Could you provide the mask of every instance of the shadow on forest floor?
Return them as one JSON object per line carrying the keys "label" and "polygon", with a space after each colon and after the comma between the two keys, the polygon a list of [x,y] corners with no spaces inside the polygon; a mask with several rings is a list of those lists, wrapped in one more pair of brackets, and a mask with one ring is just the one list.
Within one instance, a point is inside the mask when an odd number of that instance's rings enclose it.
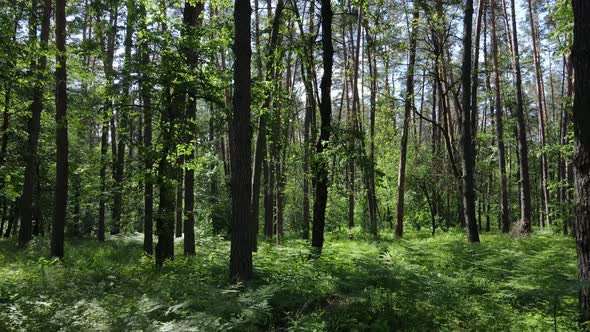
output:
{"label": "shadow on forest floor", "polygon": [[154,272],[152,259],[142,254],[141,236],[119,237],[100,244],[92,240],[75,240],[67,244],[65,261],[61,263],[46,259],[47,240],[37,240],[23,252],[16,251],[14,241],[0,240],[0,330],[155,330],[171,331],[194,330],[212,331],[305,330],[313,331],[358,330],[392,331],[457,330],[516,331],[575,330],[577,294],[575,245],[572,239],[550,234],[535,234],[529,238],[513,239],[497,234],[482,235],[482,244],[468,245],[461,233],[446,233],[433,238],[416,237],[394,241],[342,240],[329,236],[320,259],[308,260],[309,246],[301,240],[289,240],[282,247],[262,242],[254,258],[256,278],[248,285],[232,285],[227,282],[228,243],[218,238],[205,238],[198,240],[197,256],[188,258],[179,255],[159,273]]}

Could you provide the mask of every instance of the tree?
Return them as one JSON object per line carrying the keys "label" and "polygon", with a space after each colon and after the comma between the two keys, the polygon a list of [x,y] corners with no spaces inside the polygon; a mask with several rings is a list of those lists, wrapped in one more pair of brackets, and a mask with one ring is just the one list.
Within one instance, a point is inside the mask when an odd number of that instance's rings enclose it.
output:
{"label": "tree", "polygon": [[68,190],[68,133],[67,110],[67,103],[66,80],[67,76],[66,59],[66,25],[65,0],[56,0],[55,12],[56,32],[56,44],[57,48],[56,61],[56,118],[56,141],[57,145],[56,158],[56,172],[55,195],[54,218],[52,227],[51,248],[51,256],[63,258],[64,254],[64,231],[66,215],[67,198]]}
{"label": "tree", "polygon": [[316,151],[314,169],[316,180],[316,188],[314,206],[314,216],[312,228],[312,246],[319,255],[323,246],[324,240],[325,214],[328,191],[328,168],[327,157],[323,154],[329,144],[331,127],[331,92],[332,78],[333,56],[334,53],[332,39],[332,14],[331,0],[321,0],[322,52],[323,74],[321,82],[321,93],[320,114],[321,122],[319,139],[316,145]]}
{"label": "tree", "polygon": [[[36,174],[38,159],[37,153],[41,122],[41,113],[43,109],[43,83],[45,79],[45,74],[47,59],[45,54],[48,44],[51,14],[51,0],[44,0],[40,42],[42,54],[37,61],[32,61],[32,71],[36,77],[33,86],[31,110],[32,114],[28,126],[29,139],[28,140],[28,148],[25,152],[26,165],[20,211],[21,215],[21,219],[18,242],[20,246],[24,246],[30,242],[32,238],[33,230],[32,220],[33,216],[33,197],[34,189],[38,180]],[[36,30],[36,17],[37,5],[33,3],[30,26],[31,30],[32,42],[35,42]]]}
{"label": "tree", "polygon": [[517,135],[519,162],[520,188],[520,196],[521,214],[519,222],[514,226],[512,231],[515,235],[531,233],[531,199],[528,154],[528,147],[524,109],[524,104],[522,86],[522,79],[517,31],[515,1],[511,0],[512,43],[513,72],[515,79],[516,103]]}
{"label": "tree", "polygon": [[475,159],[474,142],[472,135],[471,112],[471,77],[472,63],[471,59],[472,37],[472,28],[473,0],[466,0],[465,4],[463,48],[463,57],[461,77],[462,92],[461,143],[463,155],[462,157],[463,185],[462,190],[464,215],[467,232],[467,237],[469,242],[479,242],[479,235],[476,222],[475,205],[474,170]]}
{"label": "tree", "polygon": [[500,181],[500,193],[501,198],[500,202],[501,216],[502,232],[509,232],[509,225],[508,194],[506,168],[506,156],[503,135],[503,112],[501,94],[500,73],[498,57],[498,38],[496,32],[496,18],[495,14],[496,10],[495,0],[490,0],[490,21],[491,38],[495,89],[494,87],[496,122],[496,134],[498,150],[498,158]]}
{"label": "tree", "polygon": [[251,166],[251,131],[250,122],[251,100],[251,74],[250,70],[251,60],[251,6],[249,0],[236,0],[234,7],[234,22],[235,28],[234,51],[235,56],[233,110],[231,122],[232,137],[231,148],[231,180],[232,216],[230,260],[230,276],[231,280],[244,281],[249,280],[252,276],[253,271],[252,260],[252,239],[251,234],[252,228],[251,212],[250,208],[252,171]]}
{"label": "tree", "polygon": [[398,189],[397,212],[397,222],[395,231],[396,235],[401,237],[403,233],[404,203],[405,186],[406,160],[410,118],[414,104],[414,69],[416,60],[417,28],[419,13],[419,8],[416,2],[414,4],[412,24],[412,29],[410,34],[409,55],[409,59],[406,83],[406,89],[404,107],[404,117],[401,141],[400,146],[400,156],[398,172]]}
{"label": "tree", "polygon": [[[185,185],[184,200],[184,209],[185,213],[183,226],[184,240],[184,254],[187,256],[195,255],[194,209],[194,185],[195,179],[194,170],[190,167],[185,170],[184,185]],[[194,96],[189,96],[187,104],[186,114],[188,126],[187,132],[185,138],[185,144],[191,145],[190,152],[187,158],[190,161],[194,160],[195,155],[193,139],[194,139],[196,115],[196,100]],[[187,35],[192,35],[190,32],[201,25],[201,21],[200,17],[204,9],[204,2],[199,1],[194,6],[189,2],[185,3],[183,19],[184,28],[188,30]],[[185,46],[185,52],[186,60],[189,65],[192,70],[197,64],[197,59],[195,50],[189,46]]]}
{"label": "tree", "polygon": [[585,283],[581,285],[579,300],[580,304],[581,321],[586,324],[590,319],[590,288],[587,283],[590,279],[590,95],[588,91],[590,87],[590,24],[588,20],[590,16],[590,3],[583,0],[572,0],[574,19],[574,36],[572,50],[572,57],[575,81],[573,113],[574,133],[574,163],[575,185],[575,228],[579,279]]}

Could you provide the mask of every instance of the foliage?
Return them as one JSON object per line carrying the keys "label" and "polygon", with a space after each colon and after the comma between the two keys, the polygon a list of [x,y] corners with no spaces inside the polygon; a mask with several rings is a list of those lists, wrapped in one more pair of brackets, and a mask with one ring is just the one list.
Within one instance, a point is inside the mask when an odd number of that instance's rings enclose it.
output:
{"label": "foliage", "polygon": [[321,259],[308,260],[309,248],[304,241],[288,239],[283,247],[262,242],[255,258],[255,279],[248,285],[230,285],[226,279],[228,243],[217,237],[199,237],[196,257],[177,257],[159,274],[153,271],[152,259],[142,255],[141,234],[124,237],[113,237],[103,244],[87,240],[78,240],[67,244],[68,258],[62,263],[44,258],[46,242],[38,239],[24,252],[14,252],[12,240],[1,240],[0,246],[0,330],[69,330],[228,331],[288,330],[295,331],[381,330],[456,330],[517,331],[576,330],[576,274],[574,240],[545,232],[534,237],[514,240],[500,234],[484,234],[481,246],[466,244],[461,233],[449,233],[429,238],[425,232],[409,232],[404,240],[392,241],[389,233],[383,234],[383,241],[376,242],[366,239],[351,241],[337,233],[330,235]]}

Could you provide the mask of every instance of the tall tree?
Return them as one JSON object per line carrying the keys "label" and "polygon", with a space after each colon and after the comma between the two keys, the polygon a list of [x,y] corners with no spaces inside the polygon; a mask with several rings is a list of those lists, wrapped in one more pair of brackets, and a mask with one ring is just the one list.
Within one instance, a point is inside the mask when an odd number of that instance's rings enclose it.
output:
{"label": "tall tree", "polygon": [[236,0],[234,7],[234,21],[235,29],[234,52],[235,56],[234,73],[234,83],[233,112],[231,121],[232,137],[230,159],[231,157],[231,180],[232,216],[230,260],[230,279],[241,281],[250,279],[253,273],[252,256],[252,240],[251,233],[253,228],[250,208],[252,171],[251,160],[251,128],[250,124],[251,102],[251,6],[249,0]]}
{"label": "tall tree", "polygon": [[574,163],[575,185],[575,227],[578,261],[578,268],[579,278],[582,282],[579,296],[580,304],[581,321],[585,324],[590,320],[590,287],[588,283],[590,279],[590,93],[588,93],[590,89],[590,20],[590,2],[583,0],[572,0],[574,19],[574,32],[572,54],[575,82],[573,111],[574,133]]}
{"label": "tall tree", "polygon": [[319,139],[316,145],[315,175],[316,179],[316,188],[314,206],[314,216],[312,228],[312,246],[319,254],[323,246],[324,240],[325,214],[328,191],[328,167],[327,158],[324,153],[329,143],[331,127],[331,93],[333,62],[333,56],[334,52],[332,38],[332,11],[331,0],[321,0],[322,53],[323,73],[320,86],[321,90],[320,117],[321,119],[320,134]]}
{"label": "tall tree", "polygon": [[467,237],[469,242],[479,242],[479,235],[476,222],[475,205],[475,195],[474,178],[475,158],[474,139],[472,135],[471,112],[472,112],[471,101],[472,39],[472,30],[473,0],[466,0],[463,23],[464,27],[463,46],[463,56],[461,77],[462,93],[461,135],[462,157],[463,185],[462,190],[464,215],[467,232]]}
{"label": "tall tree", "polygon": [[[153,161],[152,132],[152,97],[151,93],[152,85],[148,71],[149,70],[150,52],[148,39],[145,38],[140,41],[140,51],[142,70],[140,85],[143,107],[144,124],[143,133],[144,163],[145,168],[144,187],[144,221],[143,225],[144,233],[143,249],[146,254],[153,255],[153,187],[154,183],[152,172],[154,160]],[[144,32],[148,27],[146,8],[144,2],[140,1],[139,11],[140,29]]]}
{"label": "tall tree", "polygon": [[63,258],[64,254],[64,231],[66,214],[68,187],[68,136],[66,80],[67,76],[66,61],[66,27],[65,0],[56,0],[55,13],[56,31],[55,29],[57,50],[56,59],[56,71],[55,75],[56,81],[56,146],[57,144],[55,196],[54,216],[52,228],[51,247],[51,256]]}
{"label": "tall tree", "polygon": [[409,44],[409,58],[406,82],[406,89],[404,107],[404,118],[400,148],[400,157],[398,171],[398,188],[397,211],[397,222],[395,231],[396,235],[401,237],[403,233],[404,203],[405,191],[405,183],[406,161],[410,119],[414,105],[414,76],[416,57],[417,31],[419,15],[419,7],[415,1],[414,5]]}
{"label": "tall tree", "polygon": [[[184,254],[190,256],[195,254],[194,209],[194,184],[195,180],[194,169],[189,167],[185,170],[184,185],[185,189],[184,196],[184,211],[185,213],[183,226],[184,240]],[[188,35],[195,35],[194,29],[198,28],[201,24],[201,18],[204,8],[204,1],[198,1],[195,5],[186,1],[183,16],[183,23]],[[185,137],[185,144],[193,145],[195,129],[196,113],[196,100],[194,96],[189,96],[187,104],[186,115],[188,128]],[[184,52],[191,69],[193,69],[198,65],[196,52],[192,46],[186,46]],[[186,159],[190,162],[194,161],[195,153],[194,148],[189,148],[190,152]]]}
{"label": "tall tree", "polygon": [[[41,115],[43,108],[43,96],[44,90],[43,85],[47,61],[46,53],[49,35],[51,12],[51,0],[44,0],[43,9],[43,14],[41,26],[40,49],[41,55],[37,61],[32,61],[32,71],[35,75],[32,95],[31,116],[29,120],[28,129],[29,136],[28,141],[28,148],[25,152],[26,167],[21,201],[20,215],[21,219],[18,242],[21,247],[31,242],[33,229],[32,221],[33,215],[33,199],[34,189],[38,180],[36,174],[38,159],[37,153],[39,137],[41,126]],[[30,25],[31,29],[32,42],[36,42],[36,22],[37,18],[35,13],[38,9],[35,2],[33,2]]]}
{"label": "tall tree", "polygon": [[511,0],[512,45],[513,70],[515,79],[516,103],[517,134],[519,163],[520,187],[520,198],[521,214],[519,222],[513,229],[514,234],[528,234],[532,231],[531,226],[531,199],[528,154],[528,147],[524,109],[524,101],[522,87],[522,76],[521,72],[518,39],[516,17],[515,1]]}
{"label": "tall tree", "polygon": [[498,150],[498,156],[500,183],[500,203],[502,232],[509,232],[509,225],[508,194],[506,168],[506,156],[503,135],[503,112],[501,96],[500,67],[499,69],[498,51],[498,37],[496,31],[496,5],[495,0],[490,0],[490,25],[493,63],[494,79],[494,83],[495,87],[494,92],[495,99],[496,127],[496,134]]}

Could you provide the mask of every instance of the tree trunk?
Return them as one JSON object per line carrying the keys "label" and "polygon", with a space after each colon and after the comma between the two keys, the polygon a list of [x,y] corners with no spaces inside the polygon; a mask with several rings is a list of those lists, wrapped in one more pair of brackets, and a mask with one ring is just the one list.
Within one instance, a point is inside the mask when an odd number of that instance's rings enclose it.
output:
{"label": "tree trunk", "polygon": [[547,112],[545,102],[545,96],[544,87],[541,69],[541,64],[538,40],[537,38],[539,33],[537,24],[538,18],[533,7],[532,0],[528,0],[528,10],[531,29],[533,53],[533,61],[535,69],[537,100],[539,135],[541,151],[541,183],[544,218],[541,219],[542,226],[545,224],[549,225],[551,220],[550,215],[550,195],[548,183],[548,166],[547,155],[545,151],[546,139],[546,122]]}
{"label": "tree trunk", "polygon": [[[143,68],[141,78],[140,89],[143,105],[143,122],[144,126],[143,131],[144,163],[145,170],[144,185],[144,212],[143,229],[144,233],[143,248],[145,253],[151,256],[153,253],[153,187],[154,181],[152,172],[153,167],[152,128],[152,103],[151,94],[152,84],[147,69],[149,68]],[[149,66],[150,56],[149,58],[150,51],[147,39],[141,41],[140,48],[142,66]],[[148,23],[146,9],[144,3],[140,1],[140,8],[139,6],[141,30],[146,30]]]}
{"label": "tree trunk", "polygon": [[509,216],[507,178],[506,169],[506,156],[503,135],[503,112],[501,94],[500,71],[498,57],[498,38],[496,32],[496,9],[495,0],[490,0],[490,24],[493,64],[495,92],[496,135],[498,150],[499,173],[500,179],[500,192],[501,196],[500,205],[502,232],[506,233],[509,231],[510,223]]}
{"label": "tree trunk", "polygon": [[316,250],[316,254],[320,254],[324,241],[325,213],[328,191],[328,164],[324,152],[330,139],[331,123],[331,93],[332,77],[333,55],[334,51],[332,41],[332,14],[331,0],[321,0],[322,36],[322,48],[323,76],[321,82],[321,94],[320,115],[321,119],[320,136],[316,146],[317,159],[315,163],[316,189],[314,205],[314,217],[312,231],[312,247]]}
{"label": "tree trunk", "polygon": [[574,134],[574,158],[575,194],[575,227],[578,262],[578,268],[579,278],[582,282],[579,296],[580,304],[581,322],[585,323],[590,321],[590,287],[587,283],[590,279],[590,111],[590,96],[588,92],[590,88],[590,23],[588,19],[590,15],[590,2],[582,0],[572,0],[574,16],[574,39],[572,49],[572,54],[575,82],[573,114]]}
{"label": "tree trunk", "polygon": [[398,189],[397,212],[396,236],[402,237],[403,233],[404,205],[405,181],[407,146],[409,130],[408,131],[410,117],[414,106],[414,75],[416,58],[417,30],[419,15],[419,6],[414,2],[413,16],[410,35],[409,58],[406,83],[406,91],[404,107],[404,118],[402,134],[400,146],[400,156],[398,172]]}
{"label": "tree trunk", "polygon": [[[37,154],[39,137],[41,126],[41,115],[43,108],[43,83],[45,78],[45,74],[47,59],[45,55],[41,55],[37,63],[32,61],[32,71],[34,74],[34,83],[31,109],[32,115],[28,124],[28,148],[25,152],[25,159],[26,163],[23,190],[21,197],[21,201],[20,216],[21,220],[19,234],[18,244],[22,247],[26,245],[31,241],[33,227],[32,223],[33,209],[33,201],[34,189],[38,180],[36,177]],[[43,17],[41,27],[41,48],[42,52],[47,51],[51,16],[51,0],[44,0],[43,11]],[[32,12],[30,25],[31,29],[32,43],[36,38],[36,17]],[[34,1],[32,11],[38,10]]]}
{"label": "tree trunk", "polygon": [[56,44],[58,52],[56,56],[56,141],[57,148],[56,155],[56,174],[54,216],[52,228],[51,247],[51,256],[61,258],[64,256],[64,230],[66,215],[66,211],[68,192],[68,135],[67,114],[66,69],[66,25],[65,0],[56,0],[55,12],[56,22]]}
{"label": "tree trunk", "polygon": [[520,189],[521,213],[520,221],[513,229],[514,235],[531,234],[531,202],[530,183],[528,157],[528,145],[526,135],[526,126],[524,112],[524,106],[522,86],[522,81],[518,43],[516,18],[515,1],[511,0],[512,41],[514,73],[515,79],[516,101],[517,134],[519,161]]}
{"label": "tree trunk", "polygon": [[249,0],[236,0],[234,8],[235,39],[234,50],[235,57],[234,72],[234,90],[232,127],[232,149],[230,154],[231,162],[231,181],[232,215],[230,262],[230,279],[237,281],[245,281],[250,279],[253,273],[252,258],[252,222],[250,205],[252,189],[251,185],[252,173],[250,112],[251,108],[251,73],[250,69],[251,61],[251,8]]}
{"label": "tree trunk", "polygon": [[471,52],[472,46],[472,28],[473,0],[466,0],[465,6],[464,27],[463,52],[462,72],[461,73],[462,94],[461,139],[462,152],[463,190],[462,189],[464,214],[467,233],[467,237],[470,242],[475,243],[479,242],[479,235],[476,222],[475,203],[474,172],[475,161],[474,148],[474,140],[472,136],[471,111],[471,84],[472,56]]}

